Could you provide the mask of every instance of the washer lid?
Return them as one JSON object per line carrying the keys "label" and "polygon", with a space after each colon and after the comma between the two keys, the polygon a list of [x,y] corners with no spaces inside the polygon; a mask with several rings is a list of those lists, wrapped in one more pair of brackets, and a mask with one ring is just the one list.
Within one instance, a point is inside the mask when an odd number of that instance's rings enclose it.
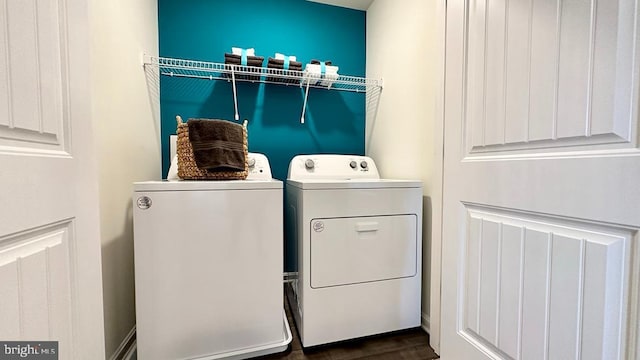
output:
{"label": "washer lid", "polygon": [[302,180],[287,180],[287,185],[306,190],[307,189],[316,189],[320,190],[325,189],[370,189],[393,188],[422,188],[422,182],[417,180],[406,180],[384,179],[356,179],[352,180],[348,179],[344,180],[336,180],[326,179],[322,180],[310,179],[306,179]]}
{"label": "washer lid", "polygon": [[274,179],[269,180],[219,180],[215,181],[193,180],[167,181],[168,180],[158,181],[152,181],[138,182],[134,183],[134,192],[151,191],[195,191],[218,190],[244,190],[267,189],[282,189],[283,185],[282,181]]}

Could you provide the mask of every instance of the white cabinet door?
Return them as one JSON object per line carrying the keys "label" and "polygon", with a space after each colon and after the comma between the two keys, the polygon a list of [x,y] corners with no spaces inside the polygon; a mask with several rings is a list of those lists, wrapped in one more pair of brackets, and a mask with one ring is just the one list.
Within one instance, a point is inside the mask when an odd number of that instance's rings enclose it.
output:
{"label": "white cabinet door", "polygon": [[0,202],[0,340],[59,341],[59,359],[104,359],[104,350],[101,265],[98,214],[97,171],[93,151],[89,96],[88,4],[86,0],[0,0]]}
{"label": "white cabinet door", "polygon": [[640,226],[640,163],[638,114],[637,1],[631,0],[455,0],[447,3],[445,123],[445,151],[442,262],[442,322],[441,357],[447,359],[638,359],[638,230]]}

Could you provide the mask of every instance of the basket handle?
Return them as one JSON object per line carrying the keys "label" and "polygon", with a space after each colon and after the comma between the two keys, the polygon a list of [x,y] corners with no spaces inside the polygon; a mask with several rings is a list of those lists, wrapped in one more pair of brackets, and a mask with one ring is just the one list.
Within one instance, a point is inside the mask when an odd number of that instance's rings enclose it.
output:
{"label": "basket handle", "polygon": [[[180,115],[177,115],[176,117],[176,121],[178,126],[184,123]],[[242,126],[246,129],[247,129],[248,120],[246,118],[243,122]]]}

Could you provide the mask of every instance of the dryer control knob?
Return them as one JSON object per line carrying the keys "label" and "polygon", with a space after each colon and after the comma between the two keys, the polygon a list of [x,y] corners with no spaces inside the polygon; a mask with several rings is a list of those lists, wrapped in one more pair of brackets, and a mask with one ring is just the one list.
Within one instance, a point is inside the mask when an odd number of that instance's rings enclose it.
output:
{"label": "dryer control knob", "polygon": [[312,159],[308,159],[305,161],[305,165],[306,169],[310,170],[314,168],[315,164],[313,160]]}
{"label": "dryer control knob", "polygon": [[249,158],[248,161],[248,165],[251,169],[252,168],[254,167],[256,162],[255,158]]}
{"label": "dryer control knob", "polygon": [[365,161],[361,161],[360,166],[362,169],[366,169],[368,166],[367,162]]}
{"label": "dryer control knob", "polygon": [[353,169],[355,169],[357,166],[357,162],[355,161],[351,161],[350,163],[350,167]]}

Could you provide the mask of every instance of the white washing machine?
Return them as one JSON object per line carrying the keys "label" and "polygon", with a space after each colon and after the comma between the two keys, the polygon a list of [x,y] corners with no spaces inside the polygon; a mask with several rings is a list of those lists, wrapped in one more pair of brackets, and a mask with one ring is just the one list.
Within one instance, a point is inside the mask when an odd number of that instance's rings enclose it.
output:
{"label": "white washing machine", "polygon": [[303,347],[307,347],[420,326],[421,320],[422,186],[420,181],[380,179],[375,163],[370,157],[343,155],[305,155],[294,157],[290,164],[286,190],[286,216],[287,232],[295,239],[298,277],[293,283],[293,292],[287,292]]}
{"label": "white washing machine", "polygon": [[286,350],[291,339],[291,333],[283,309],[283,279],[282,182],[271,178],[271,172],[267,158],[261,154],[250,154],[250,174],[247,180],[213,181],[155,181],[135,183],[133,198],[136,296],[137,338],[138,360],[182,359],[242,359]]}

